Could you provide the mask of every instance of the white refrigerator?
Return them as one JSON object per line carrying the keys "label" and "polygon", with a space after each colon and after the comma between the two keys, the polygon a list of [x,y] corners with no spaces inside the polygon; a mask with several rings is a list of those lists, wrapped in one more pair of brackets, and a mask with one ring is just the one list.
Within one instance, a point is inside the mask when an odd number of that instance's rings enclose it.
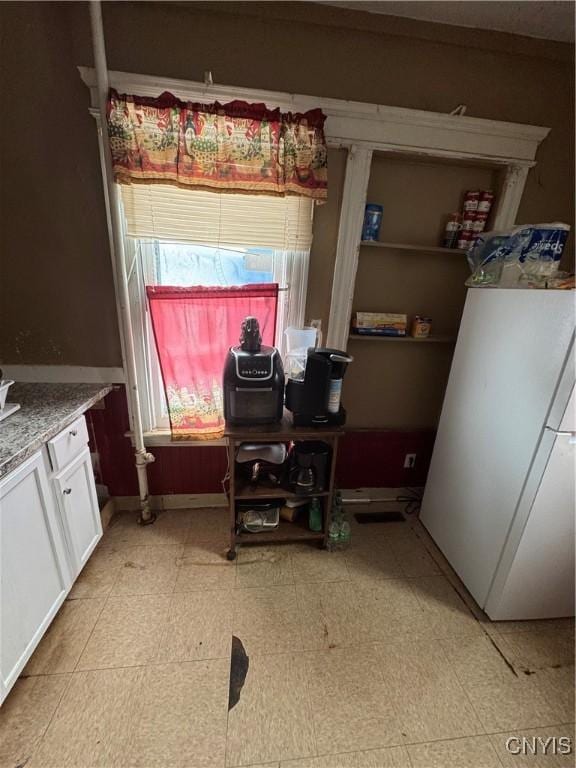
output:
{"label": "white refrigerator", "polygon": [[575,294],[571,291],[507,289],[469,289],[466,301],[419,518],[480,606],[493,620],[553,618],[574,615],[574,545],[576,425],[574,396],[575,368],[574,350]]}

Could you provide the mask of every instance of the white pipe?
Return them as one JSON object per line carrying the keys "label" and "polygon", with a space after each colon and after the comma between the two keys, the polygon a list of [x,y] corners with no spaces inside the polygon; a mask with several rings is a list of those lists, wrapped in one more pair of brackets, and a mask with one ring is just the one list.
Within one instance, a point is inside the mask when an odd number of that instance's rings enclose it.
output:
{"label": "white pipe", "polygon": [[101,4],[99,0],[90,0],[90,14],[100,116],[100,146],[110,245],[115,281],[117,309],[121,334],[123,339],[124,361],[129,409],[131,414],[135,448],[135,464],[137,473],[140,499],[140,522],[149,523],[155,521],[155,515],[150,508],[147,473],[147,464],[154,461],[154,456],[145,449],[140,402],[137,385],[135,357],[122,229],[116,185],[113,180],[113,173],[106,119],[109,84],[102,18]]}

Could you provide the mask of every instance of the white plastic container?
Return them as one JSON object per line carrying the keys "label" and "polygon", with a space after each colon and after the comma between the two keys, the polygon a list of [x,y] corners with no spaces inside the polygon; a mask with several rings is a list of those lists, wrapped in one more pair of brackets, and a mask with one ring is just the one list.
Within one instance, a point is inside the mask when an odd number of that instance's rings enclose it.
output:
{"label": "white plastic container", "polygon": [[296,328],[291,326],[286,329],[285,332],[287,347],[287,352],[291,352],[302,349],[307,349],[316,346],[317,329],[313,327]]}
{"label": "white plastic container", "polygon": [[287,352],[285,356],[284,365],[285,373],[288,378],[295,380],[303,380],[306,368],[307,354],[308,348],[316,346],[317,336],[317,329],[313,327],[295,328],[297,327],[288,327],[285,331]]}

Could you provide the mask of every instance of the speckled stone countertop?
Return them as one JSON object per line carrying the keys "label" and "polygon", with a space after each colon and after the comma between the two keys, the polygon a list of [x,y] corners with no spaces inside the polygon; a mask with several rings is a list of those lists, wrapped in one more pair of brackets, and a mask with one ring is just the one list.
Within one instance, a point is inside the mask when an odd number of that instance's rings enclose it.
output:
{"label": "speckled stone countertop", "polygon": [[21,408],[0,423],[0,478],[13,470],[26,459],[40,449],[42,445],[57,434],[112,390],[112,384],[15,383],[8,391],[7,403],[20,403]]}

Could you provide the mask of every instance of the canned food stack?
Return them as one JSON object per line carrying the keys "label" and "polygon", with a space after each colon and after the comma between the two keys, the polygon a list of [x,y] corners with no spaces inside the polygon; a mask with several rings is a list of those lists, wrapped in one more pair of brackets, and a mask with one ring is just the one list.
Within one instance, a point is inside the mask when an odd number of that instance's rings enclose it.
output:
{"label": "canned food stack", "polygon": [[470,190],[465,193],[462,216],[462,228],[457,243],[457,247],[461,249],[468,250],[476,238],[485,228],[494,198],[494,193],[490,190]]}

